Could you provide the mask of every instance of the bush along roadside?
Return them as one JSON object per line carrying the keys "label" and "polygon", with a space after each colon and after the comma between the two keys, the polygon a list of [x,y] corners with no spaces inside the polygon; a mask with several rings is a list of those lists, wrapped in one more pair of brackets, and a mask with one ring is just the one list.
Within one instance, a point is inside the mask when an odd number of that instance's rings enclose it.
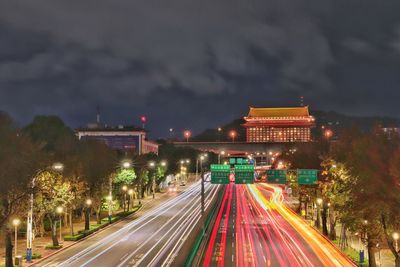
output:
{"label": "bush along roadside", "polygon": [[[78,231],[78,234],[74,235],[65,235],[64,238],[65,241],[77,241],[85,237],[94,233],[110,224],[108,218],[103,218],[100,224],[96,224],[90,225],[90,229],[88,230],[82,230]],[[122,219],[136,212],[141,206],[135,206],[131,211],[125,212],[120,212],[111,217],[111,223],[113,223]]]}
{"label": "bush along roadside", "polygon": [[353,261],[354,262],[359,266],[363,267],[367,267],[369,266],[368,261],[361,263],[359,261],[359,252],[353,248],[349,246],[347,247],[343,250],[341,250],[339,246],[339,241],[337,240],[333,240],[335,241],[331,241],[336,245],[336,247],[340,250],[345,254],[350,257]]}

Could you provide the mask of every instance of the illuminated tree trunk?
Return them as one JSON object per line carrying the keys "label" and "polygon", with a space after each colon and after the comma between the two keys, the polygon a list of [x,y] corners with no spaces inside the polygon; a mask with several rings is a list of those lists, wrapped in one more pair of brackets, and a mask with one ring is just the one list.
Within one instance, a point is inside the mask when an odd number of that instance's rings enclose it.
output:
{"label": "illuminated tree trunk", "polygon": [[57,220],[54,219],[50,216],[48,216],[49,222],[50,220],[51,230],[51,234],[53,245],[54,246],[59,246],[59,242],[57,236]]}
{"label": "illuminated tree trunk", "polygon": [[97,224],[101,224],[101,215],[100,217],[101,209],[101,204],[97,207],[96,212],[96,216]]}
{"label": "illuminated tree trunk", "polygon": [[73,219],[73,211],[74,207],[72,207],[69,212],[69,217],[70,231],[70,235],[73,236],[74,234]]}
{"label": "illuminated tree trunk", "polygon": [[332,206],[330,207],[329,208],[329,215],[330,227],[329,236],[330,240],[336,240],[336,216],[334,208]]}
{"label": "illuminated tree trunk", "polygon": [[325,205],[322,209],[321,215],[322,219],[322,231],[324,236],[328,236],[327,219],[327,208]]}
{"label": "illuminated tree trunk", "polygon": [[368,253],[369,263],[369,267],[377,267],[375,256],[375,244],[371,243],[372,242],[368,242]]}
{"label": "illuminated tree trunk", "polygon": [[86,207],[85,210],[85,230],[89,230],[90,228],[90,208]]}
{"label": "illuminated tree trunk", "polygon": [[10,229],[5,225],[3,227],[3,232],[5,240],[5,266],[8,267],[13,267],[13,263],[12,252],[13,248],[12,241],[12,234]]}

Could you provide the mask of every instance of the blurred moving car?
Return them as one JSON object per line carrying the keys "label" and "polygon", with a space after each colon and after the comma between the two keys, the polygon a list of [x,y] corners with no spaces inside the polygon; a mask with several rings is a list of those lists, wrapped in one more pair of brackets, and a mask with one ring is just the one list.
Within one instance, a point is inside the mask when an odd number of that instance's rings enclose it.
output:
{"label": "blurred moving car", "polygon": [[168,191],[169,193],[173,193],[177,192],[177,188],[175,184],[171,184],[169,187]]}

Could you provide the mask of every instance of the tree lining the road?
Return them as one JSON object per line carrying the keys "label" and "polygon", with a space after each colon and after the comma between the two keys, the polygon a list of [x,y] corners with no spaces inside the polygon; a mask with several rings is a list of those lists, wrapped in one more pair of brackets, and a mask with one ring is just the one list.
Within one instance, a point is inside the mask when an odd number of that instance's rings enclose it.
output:
{"label": "tree lining the road", "polygon": [[[138,163],[132,167],[131,173],[139,173],[131,181],[113,180],[114,175],[121,170],[120,161],[126,157],[113,150],[100,141],[90,140],[79,141],[72,130],[66,126],[60,118],[53,116],[36,116],[28,126],[21,130],[15,126],[11,117],[0,111],[0,227],[6,239],[6,267],[13,267],[12,252],[12,233],[11,220],[18,217],[22,219],[27,217],[30,192],[34,192],[34,210],[35,234],[44,234],[47,229],[46,226],[49,222],[53,244],[56,248],[59,244],[56,227],[60,217],[64,217],[64,223],[70,225],[70,233],[74,236],[73,219],[78,219],[77,215],[93,210],[97,218],[97,224],[101,222],[100,211],[106,207],[110,178],[113,183],[114,190],[121,190],[115,188],[116,184],[126,183],[132,187],[141,183],[141,188],[149,188],[151,184],[148,169],[148,159],[160,161],[156,155],[126,155]],[[161,181],[164,171],[156,168],[157,184]],[[52,167],[55,162],[62,163],[64,168],[55,171]],[[63,207],[62,214],[57,213],[57,207]],[[91,200],[90,208],[87,208],[87,199]],[[35,185],[32,190],[32,180],[35,180]]]}
{"label": "tree lining the road", "polygon": [[[320,161],[321,174],[318,183],[318,194],[312,195],[314,203],[319,195],[323,200],[322,212],[323,234],[332,239],[336,239],[335,225],[339,220],[344,228],[358,233],[367,246],[369,258],[369,266],[376,266],[375,253],[378,243],[382,247],[382,242],[388,246],[395,257],[396,267],[400,267],[400,254],[395,249],[392,233],[400,230],[400,140],[396,137],[389,138],[380,128],[376,128],[370,132],[364,133],[356,129],[350,129],[341,133],[338,141],[327,150],[326,147],[310,145],[306,150],[299,146],[293,156],[286,150],[281,158],[288,161],[297,168],[309,168],[315,165],[317,155]],[[328,219],[330,223],[330,229],[326,228]],[[315,155],[304,156],[310,153]],[[326,217],[329,210],[329,218]]]}

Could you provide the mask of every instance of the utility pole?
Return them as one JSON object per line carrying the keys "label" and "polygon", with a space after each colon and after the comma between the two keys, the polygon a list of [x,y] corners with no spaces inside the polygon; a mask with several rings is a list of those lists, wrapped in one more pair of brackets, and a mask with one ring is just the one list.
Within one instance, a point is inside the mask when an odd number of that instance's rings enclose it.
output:
{"label": "utility pole", "polygon": [[27,219],[27,242],[26,261],[29,263],[33,262],[32,261],[32,251],[33,231],[33,215],[34,191],[36,177],[35,176],[32,180],[31,189],[30,200],[29,205],[29,209]]}
{"label": "utility pole", "polygon": [[205,191],[204,182],[205,184],[204,174],[203,170],[201,170],[201,205],[202,217],[204,216],[205,212]]}

